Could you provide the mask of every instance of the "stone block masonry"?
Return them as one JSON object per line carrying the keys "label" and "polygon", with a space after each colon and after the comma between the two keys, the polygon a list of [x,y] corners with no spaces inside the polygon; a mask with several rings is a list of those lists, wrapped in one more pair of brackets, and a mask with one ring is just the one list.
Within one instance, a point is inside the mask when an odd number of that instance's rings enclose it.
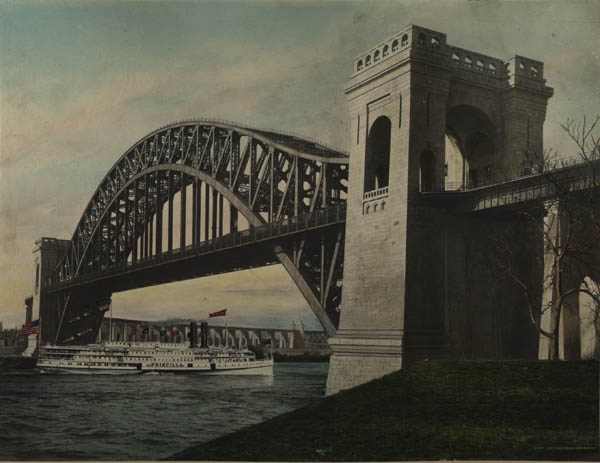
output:
{"label": "stone block masonry", "polygon": [[[506,65],[502,60],[446,44],[446,34],[412,25],[355,58],[353,73],[345,88],[350,110],[350,163],[344,265],[344,280],[339,329],[329,345],[333,348],[326,394],[331,394],[381,376],[418,360],[443,357],[498,358],[509,352],[517,356],[534,356],[535,345],[517,340],[511,333],[523,333],[521,319],[497,300],[490,304],[484,295],[492,289],[486,272],[476,265],[487,253],[481,248],[485,219],[477,220],[435,206],[422,197],[421,192],[443,191],[448,180],[473,185],[501,171],[526,167],[543,149],[543,126],[547,101],[552,92],[543,79],[543,63],[517,56]],[[512,289],[502,288],[504,301],[512,306],[521,304]],[[513,220],[507,216],[497,222],[502,229]]]}

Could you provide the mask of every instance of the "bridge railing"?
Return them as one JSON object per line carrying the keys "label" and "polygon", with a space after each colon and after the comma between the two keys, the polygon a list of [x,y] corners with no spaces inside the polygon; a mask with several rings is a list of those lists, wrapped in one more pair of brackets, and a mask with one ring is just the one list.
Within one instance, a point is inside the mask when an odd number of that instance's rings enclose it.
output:
{"label": "bridge railing", "polygon": [[473,211],[486,209],[495,207],[512,205],[518,203],[555,197],[558,194],[572,194],[584,190],[594,189],[597,191],[600,187],[600,179],[588,173],[575,177],[567,177],[554,179],[552,182],[545,181],[545,178],[540,176],[536,177],[525,178],[523,182],[512,182],[487,189],[483,189],[468,202],[468,209]]}
{"label": "bridge railing", "polygon": [[463,196],[462,200],[454,202],[456,207],[465,211],[477,211],[505,206],[510,206],[514,204],[560,197],[565,194],[571,195],[586,190],[600,191],[600,177],[594,173],[592,169],[579,169],[576,176],[568,172],[559,172],[550,179],[542,175],[523,177],[514,181],[492,185],[482,188],[468,191],[469,195]]}
{"label": "bridge railing", "polygon": [[363,196],[363,200],[370,200],[386,196],[388,195],[389,188],[388,186],[377,189],[369,191],[364,193]]}
{"label": "bridge railing", "polygon": [[573,157],[551,160],[546,160],[540,164],[499,171],[494,173],[484,174],[477,178],[472,178],[462,182],[447,182],[436,184],[419,184],[419,192],[424,193],[458,192],[471,190],[509,182],[529,177],[561,171],[561,170],[600,162],[598,158],[587,159],[580,156],[573,156]]}
{"label": "bridge railing", "polygon": [[97,271],[81,274],[73,280],[65,280],[50,286],[57,289],[70,284],[74,281],[83,282],[120,273],[166,262],[171,260],[209,253],[220,250],[268,240],[275,238],[345,221],[346,215],[346,203],[340,203],[328,207],[260,226],[224,235],[213,239],[207,240],[150,256],[136,261],[114,266]]}

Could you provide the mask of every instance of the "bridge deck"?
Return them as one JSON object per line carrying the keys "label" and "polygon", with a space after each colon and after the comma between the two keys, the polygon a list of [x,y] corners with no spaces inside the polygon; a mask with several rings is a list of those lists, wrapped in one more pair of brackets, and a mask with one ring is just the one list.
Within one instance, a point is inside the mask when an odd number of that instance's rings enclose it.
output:
{"label": "bridge deck", "polygon": [[560,169],[550,172],[530,175],[508,181],[477,187],[470,187],[448,191],[445,185],[433,191],[423,191],[419,193],[423,197],[438,201],[447,207],[460,212],[477,212],[502,207],[512,206],[531,201],[541,201],[555,197],[558,193],[573,193],[600,187],[600,178],[588,164],[583,164]]}
{"label": "bridge deck", "polygon": [[[345,222],[346,214],[346,206],[344,202],[336,205],[259,227],[228,234],[220,237],[159,254],[120,266],[82,275],[74,279],[54,284],[47,289],[50,293],[98,281],[106,283],[110,280],[110,285],[116,292],[146,286],[145,281],[152,281],[152,285],[223,273],[279,263],[273,251],[272,241],[292,237],[298,234],[320,229]],[[171,271],[171,267],[177,266],[177,271]]]}

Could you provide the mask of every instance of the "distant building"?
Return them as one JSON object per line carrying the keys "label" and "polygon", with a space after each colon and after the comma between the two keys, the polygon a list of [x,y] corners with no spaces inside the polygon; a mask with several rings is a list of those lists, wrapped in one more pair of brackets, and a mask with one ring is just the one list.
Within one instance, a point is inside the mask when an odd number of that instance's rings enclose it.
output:
{"label": "distant building", "polygon": [[0,348],[17,346],[18,342],[18,338],[19,330],[16,328],[12,329],[5,329],[7,330],[2,329],[0,332]]}

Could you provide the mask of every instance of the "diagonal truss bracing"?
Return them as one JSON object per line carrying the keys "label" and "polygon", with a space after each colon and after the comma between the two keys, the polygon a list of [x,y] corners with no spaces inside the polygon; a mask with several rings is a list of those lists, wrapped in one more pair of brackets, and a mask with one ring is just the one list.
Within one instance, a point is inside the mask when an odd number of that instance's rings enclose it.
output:
{"label": "diagonal truss bracing", "polygon": [[[55,288],[67,287],[90,276],[125,269],[159,256],[172,254],[238,232],[242,218],[250,229],[286,221],[345,203],[348,173],[348,158],[346,154],[292,135],[256,130],[225,122],[193,121],[167,126],[148,135],[134,145],[116,162],[97,189],[79,221],[67,251],[57,266],[53,283]],[[344,235],[338,231],[315,238],[273,243],[273,252],[290,274],[329,333],[334,334],[340,297]],[[63,313],[74,308],[65,303]]]}

